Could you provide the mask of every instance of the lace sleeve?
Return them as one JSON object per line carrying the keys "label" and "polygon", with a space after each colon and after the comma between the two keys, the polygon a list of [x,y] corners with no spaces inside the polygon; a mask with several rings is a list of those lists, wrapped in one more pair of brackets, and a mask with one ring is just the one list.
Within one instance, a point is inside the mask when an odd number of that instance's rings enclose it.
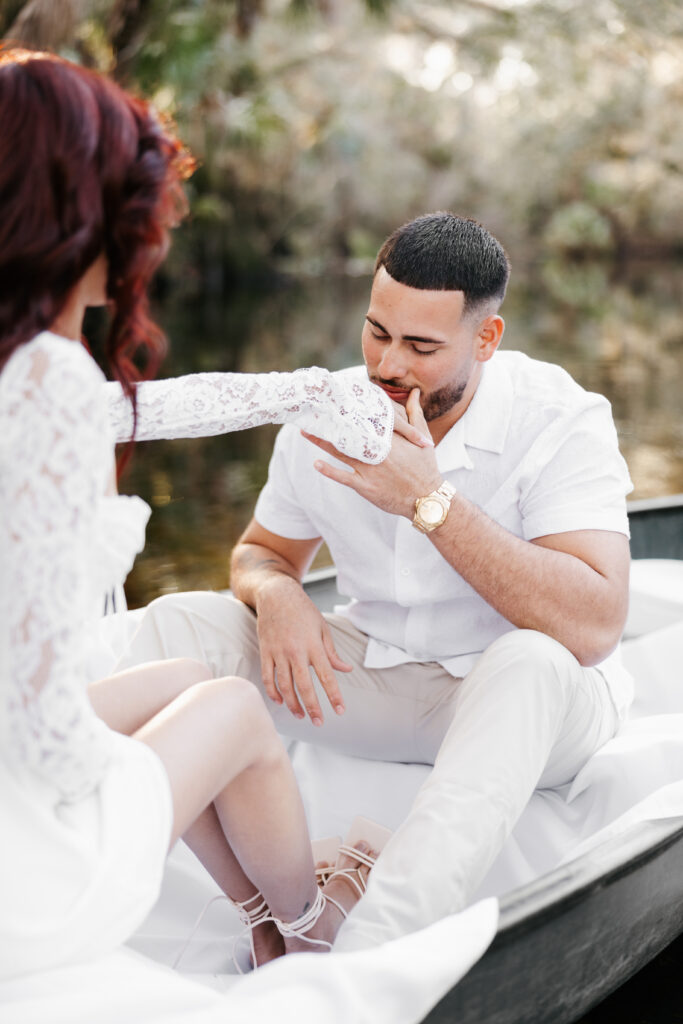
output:
{"label": "lace sleeve", "polygon": [[[288,373],[249,374],[231,373],[200,373],[172,379],[147,382],[138,385],[138,423],[136,435],[138,440],[207,436],[270,423],[296,422],[298,426],[329,441],[346,454],[369,463],[380,463],[390,451],[393,427],[393,406],[387,395],[366,379],[359,379],[345,371],[333,374],[317,366]],[[105,384],[111,425],[118,441],[129,441],[132,431],[132,409],[118,383]]]}
{"label": "lace sleeve", "polygon": [[83,350],[74,343],[62,342],[55,352],[39,346],[19,355],[3,374],[2,411],[2,501],[4,508],[6,563],[4,567],[6,634],[9,641],[8,668],[2,687],[3,746],[12,763],[41,777],[67,799],[79,798],[95,786],[106,763],[106,728],[95,716],[88,701],[83,676],[82,653],[88,625],[88,573],[87,558],[96,510],[112,455],[105,412],[101,402],[101,376]]}

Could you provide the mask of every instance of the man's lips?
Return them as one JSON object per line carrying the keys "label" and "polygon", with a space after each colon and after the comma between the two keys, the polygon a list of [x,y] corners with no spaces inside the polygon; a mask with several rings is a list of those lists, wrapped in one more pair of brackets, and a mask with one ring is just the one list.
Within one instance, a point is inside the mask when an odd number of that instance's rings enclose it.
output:
{"label": "man's lips", "polygon": [[412,389],[410,388],[400,388],[389,385],[377,380],[373,381],[394,400],[397,401],[407,400]]}

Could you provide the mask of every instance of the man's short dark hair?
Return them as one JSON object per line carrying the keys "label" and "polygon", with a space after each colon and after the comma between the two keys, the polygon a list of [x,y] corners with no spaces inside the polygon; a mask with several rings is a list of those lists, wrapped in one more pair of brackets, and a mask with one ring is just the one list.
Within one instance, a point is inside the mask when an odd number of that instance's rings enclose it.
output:
{"label": "man's short dark hair", "polygon": [[474,220],[460,217],[449,212],[438,212],[421,216],[396,229],[386,240],[379,251],[375,265],[375,273],[383,266],[395,281],[413,288],[427,290],[456,290],[465,293],[464,314],[490,301],[498,308],[504,297],[510,270],[509,260],[502,246],[484,227]]}

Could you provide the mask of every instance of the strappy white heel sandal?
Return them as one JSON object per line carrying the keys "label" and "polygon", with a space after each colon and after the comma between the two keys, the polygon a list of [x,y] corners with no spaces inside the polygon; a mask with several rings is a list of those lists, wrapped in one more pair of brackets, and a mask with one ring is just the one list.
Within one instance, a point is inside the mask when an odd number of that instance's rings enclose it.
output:
{"label": "strappy white heel sandal", "polygon": [[245,927],[243,932],[234,938],[232,957],[234,966],[239,974],[245,973],[238,959],[237,946],[244,935],[248,933],[251,953],[252,970],[256,965],[256,956],[253,937],[254,928],[261,924],[272,922],[272,918],[267,904],[261,892],[257,891],[253,896],[242,902],[231,900],[236,909],[240,920]]}
{"label": "strappy white heel sandal", "polygon": [[[336,859],[334,868],[316,868],[316,874],[320,883],[326,884],[336,878],[342,878],[352,886],[360,899],[367,888],[366,875],[360,869],[361,864],[371,870],[379,854],[392,834],[391,830],[360,816],[353,821],[345,842],[339,844],[337,839],[323,840],[313,844],[315,860],[331,860],[336,846]],[[333,904],[345,920],[348,915],[344,907],[332,896],[318,888],[314,903],[310,909],[294,922],[288,923],[272,917],[283,938],[296,938],[308,943],[322,945],[331,950],[333,944],[325,940],[311,938],[306,934],[316,924],[328,903]],[[339,860],[343,855],[357,862],[358,867],[339,867]],[[363,842],[374,851],[372,856],[353,844]]]}
{"label": "strappy white heel sandal", "polygon": [[274,923],[283,938],[296,938],[307,943],[332,949],[332,943],[325,940],[310,937],[306,934],[316,925],[328,902],[333,904],[346,919],[347,914],[342,905],[332,897],[325,894],[318,888],[312,906],[303,914],[293,922],[286,922],[272,915],[261,893],[257,892],[248,900],[241,903],[234,901],[240,919],[245,926],[244,931],[235,938],[233,946],[233,962],[237,972],[244,975],[237,953],[237,945],[244,935],[248,934],[250,943],[252,966],[256,967],[256,957],[253,936],[253,929],[261,924]]}
{"label": "strappy white heel sandal", "polygon": [[320,888],[324,886],[335,869],[340,845],[342,841],[340,836],[336,836],[323,839],[315,840],[311,843],[317,881]]}
{"label": "strappy white heel sandal", "polygon": [[[334,869],[327,875],[327,882],[337,877],[345,879],[355,889],[360,899],[364,894],[367,888],[367,874],[363,874],[359,868],[344,868],[339,866],[339,861],[342,856],[350,857],[371,870],[374,866],[377,858],[392,835],[393,831],[359,815],[354,820],[344,842],[339,845],[337,859]],[[355,844],[363,842],[374,851],[374,857],[358,849]]]}
{"label": "strappy white heel sandal", "polygon": [[[359,849],[353,844],[364,841],[378,856],[392,834],[391,830],[360,816],[353,821],[345,842],[339,843],[338,837],[313,843],[314,858],[316,862],[326,861],[325,867],[315,868],[318,885],[313,905],[293,922],[286,922],[272,915],[262,894],[258,891],[248,900],[241,902],[233,901],[241,920],[249,934],[252,964],[257,965],[253,939],[253,929],[261,924],[273,923],[284,938],[295,938],[312,945],[319,945],[331,950],[334,945],[329,941],[310,937],[307,933],[317,924],[328,902],[332,904],[346,920],[347,910],[333,897],[320,887],[336,877],[342,878],[353,887],[359,898],[363,895],[367,887],[366,877],[358,867],[338,867],[340,857],[346,856],[371,870],[377,858]],[[233,961],[238,972],[243,973],[236,954],[236,947],[244,932],[234,940]],[[329,865],[334,859],[334,866]]]}
{"label": "strappy white heel sandal", "polygon": [[275,924],[283,938],[295,938],[310,944],[323,946],[330,950],[332,949],[332,943],[327,940],[312,938],[306,934],[315,926],[325,909],[328,902],[334,905],[345,920],[347,913],[340,903],[318,888],[312,906],[294,922],[286,922],[274,917],[270,918]]}

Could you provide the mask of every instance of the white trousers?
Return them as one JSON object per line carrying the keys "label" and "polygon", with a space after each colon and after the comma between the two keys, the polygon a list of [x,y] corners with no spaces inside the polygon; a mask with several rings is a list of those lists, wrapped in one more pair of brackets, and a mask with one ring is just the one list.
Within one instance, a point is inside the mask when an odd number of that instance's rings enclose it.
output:
{"label": "white trousers", "polygon": [[209,663],[216,675],[240,675],[253,681],[262,691],[277,728],[284,735],[366,758],[433,764],[433,769],[418,793],[409,814],[388,843],[371,874],[367,892],[342,927],[334,949],[362,948],[395,938],[464,908],[491,866],[535,788],[553,787],[570,781],[588,758],[615,733],[619,720],[602,673],[593,668],[583,668],[563,646],[541,633],[516,629],[493,642],[464,679],[454,679],[437,662],[413,663],[380,670],[363,667],[367,638],[342,616],[326,615],[339,656],[354,666],[353,672],[337,674],[347,711],[341,716],[334,715],[317,680],[315,684],[326,721],[321,728],[293,716],[286,707],[271,702],[262,687],[255,614],[230,596],[200,592],[165,596],[150,604],[119,668],[170,657],[187,656]]}

